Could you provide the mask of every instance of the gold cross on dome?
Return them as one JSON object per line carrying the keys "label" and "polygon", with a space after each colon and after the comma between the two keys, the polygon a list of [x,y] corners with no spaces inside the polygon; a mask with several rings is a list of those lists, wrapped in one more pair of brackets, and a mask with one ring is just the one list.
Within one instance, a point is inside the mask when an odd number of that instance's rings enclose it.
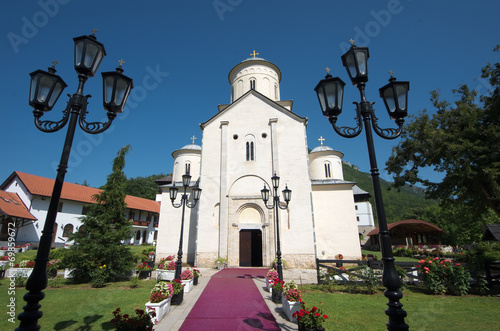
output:
{"label": "gold cross on dome", "polygon": [[331,69],[328,67],[327,68],[326,66],[325,71],[327,71],[327,74],[330,74]]}
{"label": "gold cross on dome", "polygon": [[196,143],[193,141],[196,139],[197,139],[193,134],[193,137],[189,139],[193,140],[192,141],[192,144]]}
{"label": "gold cross on dome", "polygon": [[53,61],[52,62],[53,66],[51,67],[55,68],[55,65],[59,63],[57,62],[59,61],[55,60]]}
{"label": "gold cross on dome", "polygon": [[122,59],[118,61],[120,65],[119,66],[121,69],[122,65],[126,62]]}
{"label": "gold cross on dome", "polygon": [[389,72],[391,76],[392,79],[394,72],[391,70],[389,70]]}
{"label": "gold cross on dome", "polygon": [[260,54],[258,52],[257,54],[255,50],[252,51],[254,52],[249,55],[253,55],[254,58],[257,57],[255,56]]}
{"label": "gold cross on dome", "polygon": [[352,45],[354,45],[354,40],[351,38],[349,41],[351,44]]}
{"label": "gold cross on dome", "polygon": [[96,30],[95,28],[91,30],[92,34],[92,36],[95,36],[96,31],[97,33],[97,28]]}
{"label": "gold cross on dome", "polygon": [[317,139],[321,142],[321,146],[323,146],[323,141],[327,139],[324,139],[321,135],[319,139]]}

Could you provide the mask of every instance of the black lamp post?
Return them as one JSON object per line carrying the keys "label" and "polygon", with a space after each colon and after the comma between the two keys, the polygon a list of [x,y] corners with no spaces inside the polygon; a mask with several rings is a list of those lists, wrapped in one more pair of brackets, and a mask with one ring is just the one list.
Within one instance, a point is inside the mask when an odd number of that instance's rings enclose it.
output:
{"label": "black lamp post", "polygon": [[186,172],[182,177],[183,187],[183,193],[181,198],[181,202],[177,205],[174,201],[176,200],[178,189],[174,184],[169,190],[170,197],[173,208],[178,208],[182,206],[181,227],[179,244],[178,255],[176,264],[175,279],[179,280],[181,279],[182,263],[182,257],[183,253],[182,249],[183,243],[183,233],[184,223],[185,207],[191,208],[195,207],[200,197],[202,189],[197,186],[192,189],[193,198],[193,202],[189,203],[188,201],[187,188],[189,187],[191,180],[191,176],[187,167]]}
{"label": "black lamp post", "polygon": [[402,292],[399,290],[401,283],[395,268],[390,236],[387,225],[379,180],[379,171],[377,166],[371,126],[376,134],[385,139],[395,139],[401,135],[404,119],[407,114],[407,101],[409,86],[409,82],[399,82],[391,75],[390,82],[379,90],[380,95],[383,99],[390,117],[395,120],[398,128],[381,129],[378,125],[378,121],[371,103],[366,100],[365,91],[365,84],[368,80],[368,59],[369,55],[368,47],[356,47],[351,39],[352,46],[342,57],[342,61],[347,70],[353,85],[357,86],[361,97],[361,102],[355,102],[357,127],[340,127],[336,125],[338,115],[342,113],[342,106],[343,90],[345,83],[338,77],[333,78],[328,72],[327,76],[319,82],[315,89],[324,115],[328,118],[336,132],[342,137],[351,138],[358,136],[362,132],[364,122],[367,143],[378,219],[383,266],[383,284],[387,289],[384,293],[389,300],[386,314],[390,317],[387,326],[388,330],[408,330],[409,326],[403,321],[407,314],[402,308],[402,304],[398,301],[402,298]]}
{"label": "black lamp post", "polygon": [[268,207],[267,202],[269,199],[269,190],[264,184],[264,188],[261,191],[262,198],[264,202],[267,209],[274,209],[276,228],[277,252],[276,251],[277,261],[277,268],[278,276],[279,280],[283,280],[282,266],[281,255],[280,240],[279,229],[279,209],[287,209],[291,198],[291,190],[286,186],[282,193],[287,206],[283,207],[280,204],[280,198],[278,194],[278,190],[280,177],[275,174],[274,174],[271,179],[273,187],[273,204]]}
{"label": "black lamp post", "polygon": [[122,61],[116,71],[103,73],[104,107],[107,112],[108,121],[104,123],[96,122],[86,122],[87,107],[89,95],[83,95],[84,84],[89,77],[93,77],[106,53],[103,45],[96,40],[93,29],[93,35],[74,38],[75,46],[75,69],[78,74],[79,83],[76,93],[71,96],[63,113],[63,118],[57,122],[40,120],[44,114],[52,109],[67,84],[56,74],[55,65],[57,61],[53,61],[53,66],[46,71],[38,70],[31,73],[31,79],[29,103],[34,109],[35,124],[38,129],[44,132],[56,132],[63,128],[69,120],[69,124],[53,190],[42,235],[40,241],[34,268],[27,281],[26,288],[29,292],[23,297],[27,304],[23,307],[24,311],[18,317],[22,324],[15,330],[39,330],[38,319],[42,317],[39,303],[46,295],[41,291],[46,288],[48,280],[46,268],[52,241],[54,226],[61,193],[77,122],[83,131],[92,134],[97,134],[106,130],[111,124],[117,114],[122,112],[130,92],[133,87],[133,80],[122,74]]}

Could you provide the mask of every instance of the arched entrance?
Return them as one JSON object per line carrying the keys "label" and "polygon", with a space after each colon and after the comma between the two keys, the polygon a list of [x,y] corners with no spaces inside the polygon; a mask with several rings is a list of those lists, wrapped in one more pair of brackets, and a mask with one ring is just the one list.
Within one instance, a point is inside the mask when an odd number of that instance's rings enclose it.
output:
{"label": "arched entrance", "polygon": [[261,267],[263,264],[263,251],[262,228],[262,215],[254,204],[248,204],[244,206],[239,215],[239,266],[244,267]]}

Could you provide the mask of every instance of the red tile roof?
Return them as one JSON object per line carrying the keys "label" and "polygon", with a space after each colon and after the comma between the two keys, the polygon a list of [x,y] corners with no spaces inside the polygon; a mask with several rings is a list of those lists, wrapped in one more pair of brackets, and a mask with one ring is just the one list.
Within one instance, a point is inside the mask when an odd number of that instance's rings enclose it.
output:
{"label": "red tile roof", "polygon": [[7,216],[16,217],[31,220],[37,220],[28,210],[26,206],[22,201],[19,196],[15,193],[7,192],[0,190],[0,214]]}
{"label": "red tile roof", "polygon": [[[16,174],[32,195],[37,195],[51,197],[55,180],[47,178],[16,171],[12,175]],[[61,199],[83,202],[84,203],[95,203],[92,196],[101,192],[102,190],[90,187],[64,182],[61,195]],[[132,209],[152,212],[156,213],[160,213],[160,203],[152,200],[127,195],[125,199],[127,206],[127,208]]]}

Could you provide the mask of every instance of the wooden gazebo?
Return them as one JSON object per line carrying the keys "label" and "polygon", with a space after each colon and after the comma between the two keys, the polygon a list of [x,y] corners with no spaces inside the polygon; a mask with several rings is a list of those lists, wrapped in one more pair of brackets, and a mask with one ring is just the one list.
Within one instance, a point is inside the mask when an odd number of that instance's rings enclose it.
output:
{"label": "wooden gazebo", "polygon": [[[406,245],[410,246],[415,245],[441,245],[441,236],[445,231],[433,224],[425,221],[414,219],[408,219],[406,220],[400,221],[388,224],[388,228],[391,238],[392,245]],[[369,237],[369,245],[379,245],[379,229],[377,228],[367,234]]]}

